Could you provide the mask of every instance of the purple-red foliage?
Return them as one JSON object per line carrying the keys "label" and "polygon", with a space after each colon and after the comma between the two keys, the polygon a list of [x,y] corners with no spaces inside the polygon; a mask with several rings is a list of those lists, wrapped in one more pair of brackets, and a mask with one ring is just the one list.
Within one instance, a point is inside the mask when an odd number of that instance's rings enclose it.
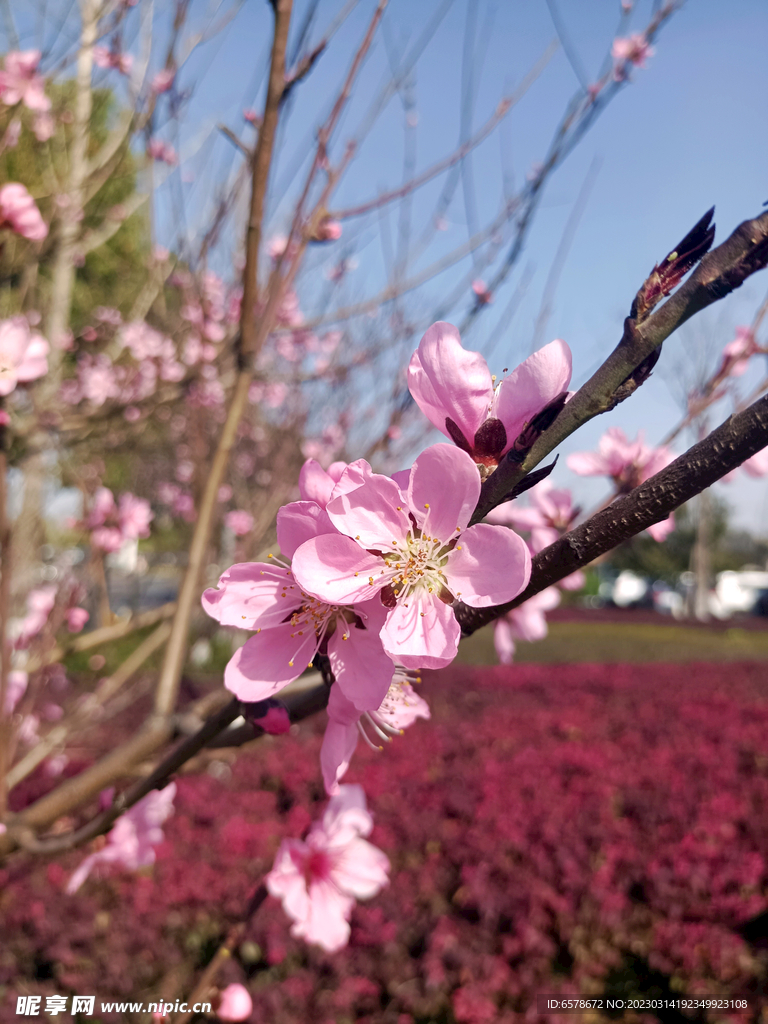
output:
{"label": "purple-red foliage", "polygon": [[[251,1020],[395,1023],[436,1020],[473,1024],[511,1020],[528,1010],[536,993],[600,991],[606,977],[631,956],[676,979],[685,993],[755,993],[765,966],[733,929],[768,907],[768,681],[763,665],[523,665],[479,669],[458,665],[427,677],[422,691],[434,710],[431,723],[420,723],[380,755],[360,746],[345,781],[363,783],[377,823],[371,838],[392,860],[391,886],[373,901],[355,907],[350,947],[331,956],[291,938],[289,921],[271,897],[259,911],[248,934],[250,955],[221,981],[246,980],[255,1003]],[[302,724],[298,735],[264,739],[223,774],[179,778],[177,803],[153,870],[88,880],[77,896],[64,895],[65,882],[83,855],[75,852],[59,863],[15,860],[0,876],[0,912],[3,918],[0,981],[13,999],[0,1012],[11,1021],[17,992],[93,994],[108,999],[182,997],[230,924],[236,922],[284,836],[298,836],[323,808],[318,756],[323,721]]]}

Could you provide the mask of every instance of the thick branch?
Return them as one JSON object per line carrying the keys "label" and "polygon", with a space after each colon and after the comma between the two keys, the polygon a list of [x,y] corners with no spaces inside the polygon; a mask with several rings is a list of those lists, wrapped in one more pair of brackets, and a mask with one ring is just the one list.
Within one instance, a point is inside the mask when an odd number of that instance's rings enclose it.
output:
{"label": "thick branch", "polygon": [[498,505],[520,480],[558,445],[581,425],[615,405],[617,391],[640,365],[676,330],[691,317],[737,288],[752,274],[768,265],[768,212],[754,219],[743,222],[724,243],[706,255],[688,281],[662,306],[638,326],[628,316],[623,337],[611,355],[567,404],[551,427],[539,437],[522,464],[507,458],[484,484],[480,502],[473,518],[476,523]]}
{"label": "thick branch", "polygon": [[589,519],[535,556],[530,585],[517,598],[501,606],[479,609],[460,604],[454,608],[464,636],[469,635],[615,547],[651,526],[664,520],[677,508],[704,490],[760,450],[768,446],[768,395],[743,412],[729,418],[722,425],[663,470]]}

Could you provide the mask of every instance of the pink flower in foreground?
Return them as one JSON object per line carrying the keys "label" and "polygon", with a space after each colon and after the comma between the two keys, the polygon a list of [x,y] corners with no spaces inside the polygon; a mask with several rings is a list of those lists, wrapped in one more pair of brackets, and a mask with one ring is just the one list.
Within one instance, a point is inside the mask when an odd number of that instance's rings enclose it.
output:
{"label": "pink flower in foreground", "polygon": [[163,841],[162,823],[173,813],[173,802],[176,792],[176,784],[172,782],[160,791],[152,791],[119,818],[107,836],[107,845],[102,849],[88,856],[75,871],[67,884],[66,891],[70,895],[77,891],[96,866],[110,864],[119,865],[131,871],[153,864],[155,859],[154,847]]}
{"label": "pink flower in foreground", "polygon": [[224,988],[220,995],[220,1001],[216,1013],[220,1020],[228,1022],[238,1022],[246,1020],[252,1014],[253,1004],[249,992],[242,984],[232,983]]}
{"label": "pink flower in foreground", "polygon": [[[599,442],[597,452],[580,452],[569,455],[566,461],[569,468],[579,475],[605,475],[612,479],[619,493],[626,494],[670,464],[676,457],[665,445],[655,448],[645,444],[643,431],[638,432],[637,440],[630,442],[622,429],[613,427],[608,429]],[[648,534],[661,543],[674,529],[674,518],[671,514],[667,519],[648,528]]]}
{"label": "pink flower in foreground", "polygon": [[556,587],[550,587],[531,598],[519,607],[509,612],[494,623],[494,643],[499,661],[503,664],[511,664],[515,649],[515,640],[533,642],[546,638],[548,630],[545,613],[560,605],[560,594]]}
{"label": "pink flower in foreground", "polygon": [[285,911],[293,920],[292,935],[321,946],[330,953],[346,946],[350,933],[349,919],[356,899],[366,899],[375,895],[388,883],[389,861],[383,852],[362,838],[370,834],[373,826],[372,818],[366,807],[364,791],[357,785],[340,786],[338,794],[331,798],[321,821],[313,824],[305,841],[287,839],[282,842],[272,870],[265,878],[268,892],[281,900]]}
{"label": "pink flower in foreground", "polygon": [[571,352],[566,343],[560,340],[553,341],[531,356],[496,385],[483,356],[463,349],[457,329],[451,324],[439,321],[427,330],[409,364],[408,385],[413,398],[430,422],[477,462],[487,466],[495,466],[503,454],[510,449],[527,423],[567,389],[571,376]]}
{"label": "pink flower in foreground", "polygon": [[325,509],[338,534],[327,531],[301,545],[294,555],[293,569],[301,586],[321,600],[336,604],[356,604],[380,597],[388,611],[380,636],[387,654],[407,668],[440,668],[450,663],[457,654],[460,629],[451,606],[455,599],[480,608],[509,601],[526,586],[530,575],[530,555],[524,542],[509,529],[482,524],[466,528],[479,498],[481,483],[477,469],[469,455],[449,445],[437,444],[425,450],[414,463],[405,492],[389,477],[371,474],[356,489],[334,496]]}
{"label": "pink flower in foreground", "polygon": [[232,510],[226,514],[224,520],[226,527],[232,531],[237,536],[243,536],[250,532],[253,527],[254,521],[252,515],[246,511],[242,510]]}
{"label": "pink flower in foreground", "polygon": [[626,67],[627,63],[644,68],[646,59],[655,54],[644,33],[635,33],[628,37],[618,37],[614,39],[611,52],[614,62],[614,76],[619,82],[626,77]]}
{"label": "pink flower in foreground", "polygon": [[86,609],[79,607],[72,607],[66,610],[67,627],[70,633],[79,633],[84,627],[90,616]]}
{"label": "pink flower in foreground", "polygon": [[410,680],[420,681],[416,673],[397,667],[387,694],[379,708],[361,715],[358,709],[346,699],[338,687],[331,688],[327,709],[328,721],[320,753],[321,768],[327,792],[332,795],[338,792],[340,780],[347,770],[360,734],[370,746],[378,745],[368,737],[365,727],[371,728],[379,739],[389,742],[393,736],[399,735],[419,718],[430,719],[430,711],[426,702],[413,690]]}
{"label": "pink flower in foreground", "polygon": [[24,186],[19,183],[9,183],[0,188],[0,228],[8,228],[18,235],[33,241],[40,241],[48,235],[48,226],[43,219],[32,197]]}
{"label": "pink flower in foreground", "polygon": [[44,112],[50,110],[51,102],[44,92],[45,81],[37,72],[41,54],[39,50],[20,51],[12,51],[6,54],[4,70],[0,71],[0,101],[11,107],[21,102],[31,111]]}
{"label": "pink flower in foreground", "polygon": [[761,351],[750,327],[741,326],[736,328],[736,337],[724,347],[720,366],[717,372],[718,377],[730,376],[735,377],[741,376],[746,372],[751,356]]}
{"label": "pink flower in foreground", "polygon": [[[256,702],[272,696],[303,673],[319,651],[328,655],[338,685],[360,711],[378,708],[391,682],[393,665],[383,650],[379,635],[387,612],[377,599],[351,608],[347,602],[324,603],[298,585],[290,567],[275,560],[268,563],[240,563],[231,567],[219,580],[219,589],[206,589],[202,599],[203,609],[221,624],[256,631],[234,655],[225,669],[224,685],[244,702]],[[278,544],[288,559],[305,540],[334,530],[325,512],[313,502],[295,502],[279,510],[277,521]]]}
{"label": "pink flower in foreground", "polygon": [[49,351],[49,344],[41,335],[31,331],[27,321],[22,315],[9,319],[0,321],[0,396],[6,396],[16,389],[17,384],[30,382],[43,376],[48,370],[47,358]]}

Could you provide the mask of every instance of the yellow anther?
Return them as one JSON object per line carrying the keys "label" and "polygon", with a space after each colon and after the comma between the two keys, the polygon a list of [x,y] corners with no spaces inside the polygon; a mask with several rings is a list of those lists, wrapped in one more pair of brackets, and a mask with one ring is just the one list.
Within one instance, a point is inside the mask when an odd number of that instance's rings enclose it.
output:
{"label": "yellow anther", "polygon": [[267,557],[269,558],[273,558],[273,556],[270,552]]}
{"label": "yellow anther", "polygon": [[429,503],[425,503],[424,507],[425,509],[429,509],[430,508],[430,504]]}
{"label": "yellow anther", "polygon": [[293,667],[294,665],[294,661],[291,659],[288,663],[289,667]]}
{"label": "yellow anther", "polygon": [[374,580],[373,577],[369,577],[369,585],[373,585],[374,584]]}
{"label": "yellow anther", "polygon": [[457,545],[457,550],[462,550],[462,546],[461,545]]}
{"label": "yellow anther", "polygon": [[357,572],[353,575],[356,577],[360,576],[359,575],[359,573]]}
{"label": "yellow anther", "polygon": [[402,510],[402,507],[401,506],[397,506],[397,510],[400,511]]}

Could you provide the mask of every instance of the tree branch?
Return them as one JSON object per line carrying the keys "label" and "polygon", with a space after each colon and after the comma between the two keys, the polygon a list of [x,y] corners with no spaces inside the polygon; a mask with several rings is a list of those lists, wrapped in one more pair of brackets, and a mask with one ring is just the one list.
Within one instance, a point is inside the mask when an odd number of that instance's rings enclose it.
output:
{"label": "tree branch", "polygon": [[665,519],[677,508],[710,486],[757,452],[768,446],[768,395],[741,413],[731,417],[704,439],[664,469],[625,496],[620,498],[535,556],[529,586],[515,599],[503,605],[479,609],[457,604],[455,611],[464,636],[469,636],[478,629],[522,604],[530,598],[652,525]]}
{"label": "tree branch", "polygon": [[689,280],[662,306],[638,326],[631,316],[626,319],[624,333],[616,349],[568,403],[552,425],[536,441],[522,463],[507,456],[484,484],[480,500],[472,521],[479,522],[492,508],[496,507],[521,479],[557,446],[579,427],[601,413],[610,410],[626,395],[617,396],[617,392],[672,333],[696,313],[726,296],[754,273],[768,265],[768,212],[743,222],[724,243],[707,254]]}

